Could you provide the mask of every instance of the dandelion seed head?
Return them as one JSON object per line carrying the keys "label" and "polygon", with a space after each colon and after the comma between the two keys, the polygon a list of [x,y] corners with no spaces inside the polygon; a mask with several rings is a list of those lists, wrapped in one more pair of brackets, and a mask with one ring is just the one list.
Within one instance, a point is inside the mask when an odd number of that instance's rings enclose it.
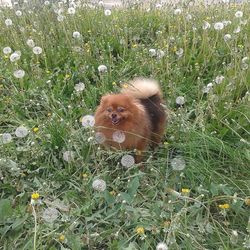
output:
{"label": "dandelion seed head", "polygon": [[225,78],[224,76],[220,75],[218,75],[215,79],[215,83],[217,84],[221,84]]}
{"label": "dandelion seed head", "polygon": [[174,14],[177,15],[181,14],[182,12],[182,10],[178,8],[174,10]]}
{"label": "dandelion seed head", "polygon": [[75,38],[77,39],[80,38],[81,36],[80,32],[76,31],[74,31],[72,35],[74,39]]}
{"label": "dandelion seed head", "polygon": [[244,57],[243,59],[242,57],[242,63],[244,64],[248,63],[249,59],[248,57]]}
{"label": "dandelion seed head", "polygon": [[182,171],[186,166],[185,160],[181,157],[179,156],[174,158],[170,161],[172,162],[170,163],[173,169],[174,170],[178,171]]}
{"label": "dandelion seed head", "polygon": [[184,105],[185,103],[185,98],[182,96],[178,96],[176,99],[176,104],[180,105]]}
{"label": "dandelion seed head", "polygon": [[178,48],[180,49],[175,52],[178,57],[182,57],[184,52],[183,48]]}
{"label": "dandelion seed head", "polygon": [[97,179],[93,181],[92,186],[92,187],[94,190],[102,192],[106,190],[106,182],[104,180],[100,179]]}
{"label": "dandelion seed head", "polygon": [[94,116],[90,115],[84,115],[86,116],[82,117],[82,125],[84,128],[93,127],[95,123],[95,119]]}
{"label": "dandelion seed head", "polygon": [[13,24],[12,20],[8,18],[8,19],[5,20],[5,25],[7,26],[11,26]]}
{"label": "dandelion seed head", "polygon": [[229,34],[225,34],[224,36],[224,40],[225,42],[231,39],[231,35]]}
{"label": "dandelion seed head", "polygon": [[235,29],[234,29],[233,33],[237,34],[238,33],[241,31],[241,27],[239,26]]}
{"label": "dandelion seed head", "polygon": [[49,1],[45,1],[44,4],[46,6],[47,6],[51,3]]}
{"label": "dandelion seed head", "polygon": [[99,73],[106,73],[107,71],[107,66],[103,65],[99,65],[101,66],[98,66],[98,69]]}
{"label": "dandelion seed head", "polygon": [[118,143],[123,143],[124,142],[126,138],[125,134],[121,131],[115,131],[112,135],[113,142],[114,141]]}
{"label": "dandelion seed head", "polygon": [[2,139],[1,140],[3,144],[6,144],[11,142],[12,141],[12,137],[10,133],[3,133],[2,135]]}
{"label": "dandelion seed head", "polygon": [[168,250],[168,249],[167,245],[163,242],[161,242],[157,244],[156,249],[157,250]]}
{"label": "dandelion seed head", "polygon": [[111,10],[107,9],[104,11],[105,16],[110,16],[111,14]]}
{"label": "dandelion seed head", "polygon": [[22,12],[19,10],[18,10],[15,12],[16,16],[20,16],[18,17],[22,16]]}
{"label": "dandelion seed head", "polygon": [[13,50],[9,47],[4,47],[3,49],[3,53],[6,54],[10,54],[12,51]]}
{"label": "dandelion seed head", "polygon": [[156,56],[157,52],[156,54],[156,49],[149,49],[149,55],[152,57]]}
{"label": "dandelion seed head", "polygon": [[38,46],[35,46],[33,49],[33,53],[37,55],[38,55],[42,53],[42,48]]}
{"label": "dandelion seed head", "polygon": [[25,71],[21,69],[14,71],[13,75],[15,75],[13,76],[19,79],[23,78],[25,75]]}
{"label": "dandelion seed head", "polygon": [[23,138],[27,136],[29,132],[27,128],[23,126],[18,127],[15,131],[15,135],[20,138]]}
{"label": "dandelion seed head", "polygon": [[58,21],[61,22],[65,19],[65,16],[62,15],[58,15],[57,18]]}
{"label": "dandelion seed head", "polygon": [[165,56],[165,52],[164,51],[159,49],[158,51],[157,49],[156,55],[158,59],[160,59],[164,57]]}
{"label": "dandelion seed head", "polygon": [[243,17],[243,12],[241,11],[237,11],[235,14],[236,19],[237,18],[239,18]]}
{"label": "dandelion seed head", "polygon": [[96,132],[95,135],[95,139],[98,144],[100,144],[104,143],[106,139],[105,135],[101,132]]}
{"label": "dandelion seed head", "polygon": [[222,30],[224,28],[224,24],[221,22],[216,22],[214,25],[214,29],[217,30]]}
{"label": "dandelion seed head", "polygon": [[11,62],[15,62],[19,60],[21,55],[19,55],[21,54],[16,51],[10,55],[10,60]]}
{"label": "dandelion seed head", "polygon": [[74,87],[75,91],[80,92],[82,92],[85,88],[85,84],[81,82],[80,82],[76,84],[75,85]]}
{"label": "dandelion seed head", "polygon": [[71,15],[74,15],[76,11],[75,8],[71,7],[69,9],[68,7],[67,13]]}
{"label": "dandelion seed head", "polygon": [[52,223],[58,218],[59,214],[58,210],[56,208],[50,207],[45,209],[44,210],[42,215],[42,219],[46,222],[48,223]]}
{"label": "dandelion seed head", "polygon": [[135,163],[135,160],[133,156],[129,155],[124,155],[121,160],[122,167],[123,166],[127,168],[128,168],[132,167]]}
{"label": "dandelion seed head", "polygon": [[209,22],[205,21],[203,24],[202,28],[204,29],[202,30],[206,30],[210,28],[211,26]]}
{"label": "dandelion seed head", "polygon": [[33,40],[32,39],[28,39],[26,42],[27,45],[32,48],[35,47],[35,44]]}
{"label": "dandelion seed head", "polygon": [[63,160],[67,162],[72,162],[74,159],[74,152],[72,151],[65,151],[63,154]]}

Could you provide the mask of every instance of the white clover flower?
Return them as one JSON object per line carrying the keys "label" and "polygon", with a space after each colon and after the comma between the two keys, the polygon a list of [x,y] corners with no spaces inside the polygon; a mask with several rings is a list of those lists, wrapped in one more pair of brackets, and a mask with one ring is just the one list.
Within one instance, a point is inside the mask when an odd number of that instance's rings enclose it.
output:
{"label": "white clover flower", "polygon": [[65,19],[65,16],[62,15],[58,15],[57,18],[58,21],[61,22]]}
{"label": "white clover flower", "polygon": [[43,211],[42,218],[45,222],[50,223],[52,223],[58,218],[59,214],[59,213],[57,209],[52,207],[48,207],[50,208],[47,208]]}
{"label": "white clover flower", "polygon": [[49,1],[45,1],[44,4],[46,6],[47,6],[51,3]]}
{"label": "white clover flower", "polygon": [[185,160],[181,157],[179,156],[174,158],[173,158],[170,163],[173,169],[174,170],[179,171],[183,170],[186,166]]}
{"label": "white clover flower", "polygon": [[103,65],[99,65],[101,66],[98,66],[98,69],[99,73],[103,73],[107,72],[107,66]]}
{"label": "white clover flower", "polygon": [[125,141],[126,137],[124,133],[121,131],[115,131],[112,135],[113,142],[114,141],[118,143],[121,143]]}
{"label": "white clover flower", "polygon": [[33,49],[33,53],[37,55],[38,55],[42,53],[42,48],[38,46],[35,46]]}
{"label": "white clover flower", "polygon": [[214,29],[217,30],[222,30],[224,28],[224,24],[222,22],[218,22],[214,24]]}
{"label": "white clover flower", "polygon": [[12,141],[12,137],[10,133],[3,133],[2,135],[2,139],[1,140],[3,144],[6,144],[11,142]]}
{"label": "white clover flower", "polygon": [[80,38],[81,36],[80,32],[76,31],[74,31],[72,35],[74,39],[75,38],[77,39]]}
{"label": "white clover flower", "polygon": [[165,56],[165,52],[164,51],[159,49],[160,50],[157,50],[156,54],[158,59],[160,59],[164,57]]}
{"label": "white clover flower", "polygon": [[175,52],[178,57],[182,57],[183,56],[183,52],[184,52],[183,48],[181,48]]}
{"label": "white clover flower", "polygon": [[92,187],[94,190],[102,192],[106,190],[106,182],[104,180],[100,179],[97,179],[93,181],[92,186]]}
{"label": "white clover flower", "polygon": [[5,22],[6,27],[7,26],[11,26],[13,23],[11,19],[6,19]]}
{"label": "white clover flower", "polygon": [[237,11],[235,14],[236,19],[237,18],[239,18],[243,17],[243,12],[241,11]]}
{"label": "white clover flower", "polygon": [[85,89],[85,84],[81,82],[77,83],[79,84],[75,84],[74,88],[77,92],[81,92],[82,91]]}
{"label": "white clover flower", "polygon": [[20,138],[23,138],[27,136],[29,132],[27,128],[23,126],[18,127],[15,131],[15,135]]}
{"label": "white clover flower", "polygon": [[168,250],[168,249],[167,245],[163,242],[159,243],[158,243],[156,247],[156,250]]}
{"label": "white clover flower", "polygon": [[32,39],[28,39],[26,42],[27,45],[32,48],[35,47],[35,44],[33,40]]}
{"label": "white clover flower", "polygon": [[178,96],[176,99],[176,104],[180,105],[184,105],[185,101],[185,98],[182,96]]}
{"label": "white clover flower", "polygon": [[124,155],[121,160],[122,167],[123,166],[127,168],[129,168],[135,164],[135,160],[133,156],[129,155]]}
{"label": "white clover flower", "polygon": [[224,39],[225,42],[230,40],[231,39],[231,35],[229,34],[225,34]]}
{"label": "white clover flower", "polygon": [[156,49],[149,49],[149,53],[151,57],[157,56],[155,55],[157,54]]}
{"label": "white clover flower", "polygon": [[182,10],[178,8],[179,9],[175,9],[174,12],[175,15],[178,15],[182,13]]}
{"label": "white clover flower", "polygon": [[12,51],[13,50],[9,47],[4,47],[3,49],[3,53],[6,54],[10,54]]}
{"label": "white clover flower", "polygon": [[209,24],[206,20],[203,24],[202,29],[203,27],[203,30],[209,29],[211,27],[210,22]]}
{"label": "white clover flower", "polygon": [[110,16],[111,14],[111,10],[107,9],[104,11],[105,16]]}
{"label": "white clover flower", "polygon": [[95,123],[95,119],[94,116],[90,115],[85,115],[82,119],[82,126],[86,128],[87,127],[93,127]]}
{"label": "white clover flower", "polygon": [[220,75],[218,75],[215,79],[215,83],[217,84],[221,84],[225,78],[224,76]]}
{"label": "white clover flower", "polygon": [[68,7],[67,13],[71,15],[74,15],[76,11],[75,8],[71,7],[69,9]]}
{"label": "white clover flower", "polygon": [[74,159],[74,152],[72,151],[65,151],[63,154],[63,160],[67,162],[72,162]]}
{"label": "white clover flower", "polygon": [[22,16],[22,12],[19,10],[18,10],[15,12],[16,16]]}
{"label": "white clover flower", "polygon": [[241,27],[239,26],[232,32],[236,34],[240,32],[241,31]]}
{"label": "white clover flower", "polygon": [[14,71],[13,75],[15,75],[13,76],[20,79],[24,77],[25,73],[25,71],[21,69]]}
{"label": "white clover flower", "polygon": [[18,52],[16,51],[10,55],[10,61],[13,62],[14,62],[20,59],[21,54]]}
{"label": "white clover flower", "polygon": [[101,132],[96,132],[95,135],[95,141],[99,144],[100,144],[104,143],[106,139],[105,135]]}

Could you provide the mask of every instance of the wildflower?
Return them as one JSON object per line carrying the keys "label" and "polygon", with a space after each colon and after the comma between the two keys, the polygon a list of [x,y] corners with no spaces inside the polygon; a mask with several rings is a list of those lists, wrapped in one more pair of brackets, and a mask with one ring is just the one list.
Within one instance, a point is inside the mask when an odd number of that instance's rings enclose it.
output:
{"label": "wildflower", "polygon": [[114,86],[117,86],[117,83],[116,82],[112,82],[113,87]]}
{"label": "wildflower", "polygon": [[81,37],[81,35],[78,31],[74,31],[72,36],[74,36],[72,37],[77,39]]}
{"label": "wildflower", "polygon": [[173,158],[170,163],[173,169],[174,170],[179,171],[183,170],[186,166],[185,160],[179,156],[178,156],[174,158]]}
{"label": "wildflower", "polygon": [[124,155],[121,160],[122,167],[123,166],[127,168],[128,168],[134,165],[135,164],[135,160],[133,156],[129,155]]}
{"label": "wildflower", "polygon": [[20,59],[21,53],[17,51],[16,51],[10,55],[10,61],[13,62],[14,62]]}
{"label": "wildflower", "polygon": [[144,234],[145,232],[145,231],[143,227],[137,227],[136,229],[136,233],[140,235]]}
{"label": "wildflower", "polygon": [[22,78],[24,77],[25,73],[25,71],[20,69],[15,71],[14,71],[13,75],[17,78],[21,79]]}
{"label": "wildflower", "polygon": [[156,249],[157,250],[168,250],[168,249],[167,245],[163,242],[161,242],[157,244]]}
{"label": "wildflower", "polygon": [[217,30],[222,30],[224,28],[224,24],[222,22],[218,22],[214,24],[214,29]]}
{"label": "wildflower", "polygon": [[59,241],[62,242],[64,242],[66,237],[64,236],[66,235],[61,234],[59,237]]}
{"label": "wildflower", "polygon": [[237,11],[235,14],[236,19],[237,18],[239,18],[243,17],[243,12],[241,11]]}
{"label": "wildflower", "polygon": [[114,141],[118,143],[121,143],[125,141],[125,137],[126,138],[124,133],[121,131],[115,131],[112,135],[113,142]]}
{"label": "wildflower", "polygon": [[42,52],[42,48],[37,46],[33,48],[33,53],[37,55],[41,54]]}
{"label": "wildflower", "polygon": [[28,39],[26,42],[27,45],[32,48],[35,47],[35,44],[33,40],[32,39]]}
{"label": "wildflower", "polygon": [[109,195],[116,196],[116,192],[113,190],[109,192],[111,194]]}
{"label": "wildflower", "polygon": [[74,159],[74,152],[72,151],[65,151],[63,154],[63,160],[67,162],[72,162]]}
{"label": "wildflower", "polygon": [[225,42],[231,39],[231,35],[229,34],[225,34],[224,39]]}
{"label": "wildflower", "polygon": [[250,206],[250,198],[246,198],[245,201],[244,201],[247,206]]}
{"label": "wildflower", "polygon": [[2,136],[2,140],[1,140],[3,144],[6,144],[11,142],[12,141],[12,137],[11,134],[7,133],[3,133]]}
{"label": "wildflower", "polygon": [[175,9],[174,12],[175,15],[178,15],[182,13],[182,10],[180,9]]}
{"label": "wildflower", "polygon": [[88,177],[88,174],[86,173],[82,173],[82,177],[85,179],[89,178]]}
{"label": "wildflower", "polygon": [[15,135],[20,138],[22,138],[28,135],[29,132],[28,129],[22,126],[21,126],[17,128],[15,132]]}
{"label": "wildflower", "polygon": [[106,182],[104,180],[100,179],[97,179],[93,181],[92,186],[94,190],[103,192],[104,191],[106,190]]}
{"label": "wildflower", "polygon": [[96,132],[95,137],[95,141],[100,144],[104,143],[106,139],[105,135],[101,132]]}
{"label": "wildflower", "polygon": [[38,200],[40,198],[40,194],[38,192],[34,192],[33,194],[32,192],[31,199],[36,200]]}
{"label": "wildflower", "polygon": [[69,13],[67,14],[74,15],[76,11],[75,8],[71,7],[69,8],[68,8],[67,12]]}
{"label": "wildflower", "polygon": [[34,129],[33,127],[33,132],[36,133],[40,130],[38,129],[40,128],[36,127]]}
{"label": "wildflower", "polygon": [[107,72],[107,66],[103,65],[99,65],[101,66],[98,66],[98,69],[99,73],[103,73]]}
{"label": "wildflower", "polygon": [[5,22],[6,26],[11,26],[13,23],[11,19],[6,19]]}
{"label": "wildflower", "polygon": [[209,29],[211,27],[210,22],[209,24],[206,20],[203,24],[202,29],[203,27],[203,30]]}
{"label": "wildflower", "polygon": [[86,128],[87,127],[93,127],[95,123],[95,119],[94,116],[90,115],[85,115],[87,116],[82,117],[82,126]]}
{"label": "wildflower", "polygon": [[53,114],[50,112],[48,112],[47,115],[49,117]]}
{"label": "wildflower", "polygon": [[184,50],[181,48],[175,52],[178,57],[182,57]]}
{"label": "wildflower", "polygon": [[81,92],[82,91],[85,89],[85,84],[81,82],[77,83],[79,84],[75,84],[74,88],[77,92]]}
{"label": "wildflower", "polygon": [[4,47],[3,49],[3,53],[6,54],[10,54],[12,51],[13,50],[9,47]]}
{"label": "wildflower", "polygon": [[133,43],[132,48],[137,48],[138,46],[138,44],[134,44]]}
{"label": "wildflower", "polygon": [[182,193],[186,193],[184,194],[190,193],[190,189],[186,188],[182,188],[181,191]]}
{"label": "wildflower", "polygon": [[21,16],[22,14],[23,13],[19,10],[18,10],[15,12],[16,16]]}
{"label": "wildflower", "polygon": [[223,204],[219,204],[218,207],[221,209],[229,209],[230,207],[231,206],[227,203]]}
{"label": "wildflower", "polygon": [[108,9],[104,11],[105,16],[110,16],[111,14],[111,10]]}
{"label": "wildflower", "polygon": [[175,45],[172,49],[173,52],[176,52],[177,51],[177,47]]}
{"label": "wildflower", "polygon": [[176,99],[176,104],[180,105],[184,105],[185,101],[185,98],[182,96],[178,96]]}

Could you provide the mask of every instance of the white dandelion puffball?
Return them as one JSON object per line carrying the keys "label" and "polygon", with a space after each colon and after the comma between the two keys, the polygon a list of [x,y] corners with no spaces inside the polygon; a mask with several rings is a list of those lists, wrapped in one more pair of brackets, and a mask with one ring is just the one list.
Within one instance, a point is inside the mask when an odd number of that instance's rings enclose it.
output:
{"label": "white dandelion puffball", "polygon": [[179,57],[182,57],[184,51],[183,48],[180,48],[180,49],[176,51],[176,55]]}
{"label": "white dandelion puffball", "polygon": [[160,59],[164,57],[165,56],[165,52],[162,50],[157,50],[157,58]]}
{"label": "white dandelion puffball", "polygon": [[243,12],[241,11],[237,11],[235,14],[236,19],[237,18],[239,18],[243,17]]}
{"label": "white dandelion puffball", "polygon": [[149,49],[149,54],[152,58],[153,57],[157,55],[156,49]]}
{"label": "white dandelion puffball", "polygon": [[216,77],[215,80],[216,85],[217,84],[221,84],[225,78],[224,76],[220,75]]}
{"label": "white dandelion puffball", "polygon": [[249,58],[248,57],[244,57],[243,59],[242,57],[242,63],[244,64],[248,63]]}
{"label": "white dandelion puffball", "polygon": [[240,32],[241,31],[241,27],[239,26],[232,32],[236,34]]}
{"label": "white dandelion puffball", "polygon": [[99,73],[103,73],[107,72],[107,66],[103,65],[99,65],[101,66],[98,66],[98,69]]}
{"label": "white dandelion puffball", "polygon": [[80,38],[81,36],[80,32],[76,31],[74,31],[72,35],[74,39],[75,38],[77,39]]}
{"label": "white dandelion puffball", "polygon": [[182,96],[178,96],[176,99],[176,104],[180,105],[184,105],[185,101],[185,98]]}
{"label": "white dandelion puffball", "polygon": [[172,159],[170,165],[171,163],[171,165],[173,169],[174,170],[179,171],[183,170],[186,166],[185,160],[183,158],[179,157],[176,157]]}
{"label": "white dandelion puffball", "polygon": [[192,20],[192,15],[191,14],[187,14],[186,16],[186,20],[188,20],[188,21]]}
{"label": "white dandelion puffball", "polygon": [[75,91],[80,92],[82,92],[85,88],[85,84],[81,82],[80,81],[77,85],[76,83],[74,87]]}
{"label": "white dandelion puffball", "polygon": [[67,13],[71,15],[74,15],[76,11],[75,8],[71,7],[69,9],[68,7]]}
{"label": "white dandelion puffball", "polygon": [[94,190],[102,192],[106,190],[106,182],[104,180],[100,179],[97,179],[93,181],[92,186],[92,187]]}
{"label": "white dandelion puffball", "polygon": [[122,167],[123,166],[127,168],[129,168],[135,164],[135,160],[133,156],[129,155],[124,155],[121,160]]}
{"label": "white dandelion puffball", "polygon": [[82,126],[86,128],[87,127],[93,127],[95,123],[95,119],[94,116],[90,115],[87,115],[83,117],[82,120]]}
{"label": "white dandelion puffball", "polygon": [[4,47],[3,49],[3,53],[6,54],[10,54],[12,51],[13,50],[9,47]]}
{"label": "white dandelion puffball", "polygon": [[204,29],[202,30],[206,30],[210,28],[211,27],[210,22],[209,24],[206,20],[203,24],[202,28]]}
{"label": "white dandelion puffball", "polygon": [[28,39],[26,42],[27,45],[32,48],[35,47],[35,44],[33,40],[32,39]]}
{"label": "white dandelion puffball", "polygon": [[99,1],[98,4],[99,6],[103,6],[104,4],[104,2],[103,1]]}
{"label": "white dandelion puffball", "polygon": [[224,37],[224,40],[225,42],[231,39],[231,35],[230,34],[226,34]]}
{"label": "white dandelion puffball", "polygon": [[156,247],[156,250],[168,250],[168,248],[166,244],[162,242],[160,243],[158,243]]}
{"label": "white dandelion puffball", "polygon": [[15,12],[16,16],[22,16],[22,12],[19,10],[18,10]]}
{"label": "white dandelion puffball", "polygon": [[100,144],[104,143],[106,139],[105,135],[101,132],[96,132],[95,135],[95,141],[99,144]]}
{"label": "white dandelion puffball", "polygon": [[224,28],[224,24],[222,22],[218,22],[214,24],[214,29],[217,30],[222,30]]}
{"label": "white dandelion puffball", "polygon": [[58,21],[61,22],[65,19],[65,16],[62,15],[58,15],[57,18]]}
{"label": "white dandelion puffball", "polygon": [[13,23],[11,19],[6,19],[5,22],[6,26],[11,26]]}
{"label": "white dandelion puffball", "polygon": [[124,133],[121,131],[115,131],[112,135],[113,142],[114,141],[118,143],[121,143],[125,141],[125,137],[126,138]]}
{"label": "white dandelion puffball", "polygon": [[13,75],[15,75],[13,76],[20,79],[23,78],[25,75],[25,71],[21,69],[14,71]]}
{"label": "white dandelion puffball", "polygon": [[1,140],[3,144],[6,144],[11,142],[12,141],[12,137],[10,133],[6,133],[2,134],[2,140]]}
{"label": "white dandelion puffball", "polygon": [[50,207],[48,208],[46,208],[43,213],[42,215],[42,219],[46,222],[48,223],[52,223],[58,218],[59,214],[58,210],[56,208]]}
{"label": "white dandelion puffball", "polygon": [[104,11],[105,16],[110,16],[111,14],[111,10],[107,9]]}
{"label": "white dandelion puffball", "polygon": [[49,1],[45,1],[44,4],[46,6],[47,6],[51,3]]}
{"label": "white dandelion puffball", "polygon": [[21,57],[20,53],[16,52],[12,53],[10,56],[10,60],[11,62],[15,62],[20,59],[20,55]]}
{"label": "white dandelion puffball", "polygon": [[225,27],[226,26],[227,26],[231,24],[231,21],[229,20],[226,20],[222,21]]}
{"label": "white dandelion puffball", "polygon": [[15,131],[15,135],[19,138],[23,138],[27,136],[29,132],[27,128],[23,126],[18,127]]}
{"label": "white dandelion puffball", "polygon": [[67,162],[72,162],[74,159],[74,152],[72,151],[65,151],[63,154],[63,160]]}
{"label": "white dandelion puffball", "polygon": [[33,49],[33,53],[37,55],[38,55],[42,53],[42,48],[38,46],[35,46]]}
{"label": "white dandelion puffball", "polygon": [[178,15],[182,13],[182,10],[180,9],[175,9],[174,12],[175,15]]}

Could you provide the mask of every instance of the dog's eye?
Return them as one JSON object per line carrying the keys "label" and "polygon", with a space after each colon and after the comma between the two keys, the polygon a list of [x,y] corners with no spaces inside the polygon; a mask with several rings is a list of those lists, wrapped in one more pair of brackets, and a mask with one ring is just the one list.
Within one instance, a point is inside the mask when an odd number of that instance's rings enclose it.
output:
{"label": "dog's eye", "polygon": [[124,112],[126,110],[122,107],[118,107],[117,110],[119,112]]}
{"label": "dog's eye", "polygon": [[112,108],[110,107],[106,109],[108,112],[112,112]]}

